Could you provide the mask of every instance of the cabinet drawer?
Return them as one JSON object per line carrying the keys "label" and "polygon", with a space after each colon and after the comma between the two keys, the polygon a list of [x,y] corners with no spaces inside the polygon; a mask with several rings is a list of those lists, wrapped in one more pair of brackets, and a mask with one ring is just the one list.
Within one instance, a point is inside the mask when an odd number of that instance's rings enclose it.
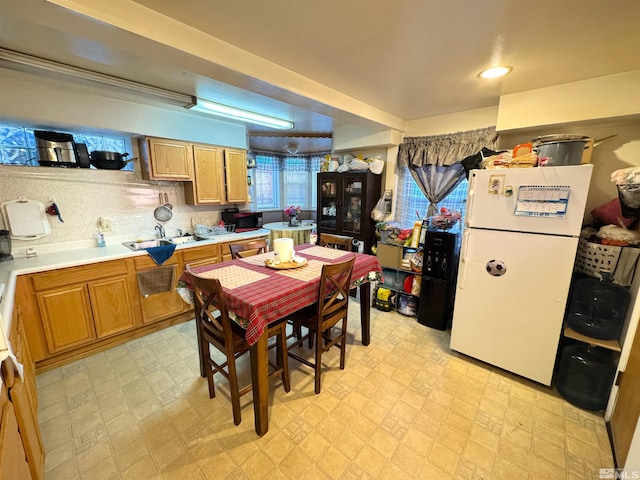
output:
{"label": "cabinet drawer", "polygon": [[[158,267],[158,266],[151,256],[146,255],[144,256],[139,256],[134,258],[135,271]],[[174,265],[178,264],[178,256],[174,253],[171,257],[162,264],[162,266],[169,265]]]}
{"label": "cabinet drawer", "polygon": [[220,255],[220,245],[217,244],[200,247],[196,247],[182,250],[183,263],[192,263],[195,261],[211,259],[211,263],[218,263]]}
{"label": "cabinet drawer", "polygon": [[126,262],[118,261],[101,262],[92,265],[88,265],[55,270],[43,273],[36,274],[32,276],[33,286],[36,291],[45,290],[71,284],[80,283],[96,279],[119,275],[125,275],[127,272]]}

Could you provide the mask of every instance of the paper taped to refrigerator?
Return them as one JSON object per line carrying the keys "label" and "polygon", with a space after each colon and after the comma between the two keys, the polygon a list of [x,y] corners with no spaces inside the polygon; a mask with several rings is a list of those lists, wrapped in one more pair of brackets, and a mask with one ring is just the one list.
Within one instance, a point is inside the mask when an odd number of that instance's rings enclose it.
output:
{"label": "paper taped to refrigerator", "polygon": [[518,189],[517,201],[515,215],[522,216],[532,216],[558,218],[563,218],[566,216],[570,190],[570,186],[521,185]]}

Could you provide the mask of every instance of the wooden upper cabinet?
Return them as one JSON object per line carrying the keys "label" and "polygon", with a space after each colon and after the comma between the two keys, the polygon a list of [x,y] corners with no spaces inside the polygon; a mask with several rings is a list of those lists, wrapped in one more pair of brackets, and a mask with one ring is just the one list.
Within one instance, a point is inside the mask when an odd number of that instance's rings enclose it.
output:
{"label": "wooden upper cabinet", "polygon": [[148,180],[160,180],[193,181],[193,152],[191,143],[174,140],[149,137],[142,137],[138,139],[141,157],[142,178]]}
{"label": "wooden upper cabinet", "polygon": [[194,180],[184,185],[185,197],[186,204],[201,205],[212,205],[224,203],[225,199],[223,171],[223,153],[221,147],[197,144],[193,146]]}
{"label": "wooden upper cabinet", "polygon": [[226,203],[244,203],[248,202],[247,169],[246,151],[244,150],[226,148],[224,151],[225,171],[226,195]]}

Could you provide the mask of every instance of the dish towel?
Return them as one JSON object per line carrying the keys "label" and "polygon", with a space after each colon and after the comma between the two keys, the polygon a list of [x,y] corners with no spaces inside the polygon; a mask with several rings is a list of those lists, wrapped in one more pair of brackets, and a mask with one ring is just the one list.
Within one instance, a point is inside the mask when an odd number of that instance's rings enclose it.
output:
{"label": "dish towel", "polygon": [[146,249],[147,253],[152,257],[156,264],[161,265],[172,256],[176,247],[175,243],[170,245],[167,245],[158,247],[154,247]]}
{"label": "dish towel", "polygon": [[145,298],[151,295],[172,291],[174,282],[175,267],[172,265],[138,272],[137,277],[140,293]]}

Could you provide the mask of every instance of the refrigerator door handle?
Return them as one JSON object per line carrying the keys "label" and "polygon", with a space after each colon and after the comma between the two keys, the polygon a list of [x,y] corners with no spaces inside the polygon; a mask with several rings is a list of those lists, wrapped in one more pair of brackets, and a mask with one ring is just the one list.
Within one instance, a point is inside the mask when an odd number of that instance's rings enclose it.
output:
{"label": "refrigerator door handle", "polygon": [[467,253],[468,243],[468,239],[470,231],[466,229],[463,233],[462,242],[460,252],[460,262],[459,266],[460,270],[458,279],[457,283],[457,287],[464,290],[466,275]]}
{"label": "refrigerator door handle", "polygon": [[469,228],[470,224],[470,217],[472,213],[476,187],[476,175],[471,175],[468,187],[466,212],[464,220],[464,226]]}

